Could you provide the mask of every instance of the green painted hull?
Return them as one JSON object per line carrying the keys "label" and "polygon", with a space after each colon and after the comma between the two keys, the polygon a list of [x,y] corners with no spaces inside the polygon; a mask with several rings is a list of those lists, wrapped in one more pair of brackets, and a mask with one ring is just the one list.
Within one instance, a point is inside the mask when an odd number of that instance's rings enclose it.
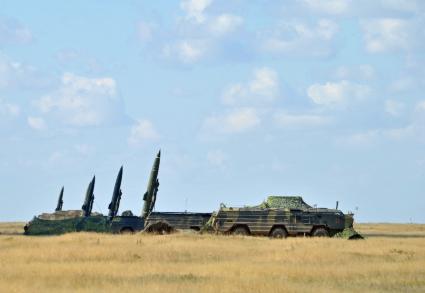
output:
{"label": "green painted hull", "polygon": [[111,229],[106,217],[104,216],[91,216],[87,217],[80,217],[67,219],[55,220],[48,220],[37,218],[35,218],[25,226],[25,235],[56,235],[74,232],[86,231],[89,232],[109,232]]}

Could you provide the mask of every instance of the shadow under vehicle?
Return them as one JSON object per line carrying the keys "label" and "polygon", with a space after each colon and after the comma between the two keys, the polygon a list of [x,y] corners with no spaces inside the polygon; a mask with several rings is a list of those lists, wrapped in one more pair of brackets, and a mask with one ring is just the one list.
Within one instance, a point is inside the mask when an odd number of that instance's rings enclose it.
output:
{"label": "shadow under vehicle", "polygon": [[274,238],[285,238],[288,236],[300,236],[331,237],[336,236],[351,239],[358,239],[363,237],[353,229],[354,218],[352,213],[345,214],[341,211],[337,209],[319,208],[312,207],[305,203],[301,197],[276,196],[272,196],[260,205],[251,207],[236,208],[221,206],[218,212],[213,214],[209,223],[212,229],[216,232],[238,235],[255,235],[268,236]]}

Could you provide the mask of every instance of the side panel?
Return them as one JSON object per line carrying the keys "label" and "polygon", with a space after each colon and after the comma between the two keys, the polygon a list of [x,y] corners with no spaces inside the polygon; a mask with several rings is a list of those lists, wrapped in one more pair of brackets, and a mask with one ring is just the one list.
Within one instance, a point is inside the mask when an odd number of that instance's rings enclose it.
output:
{"label": "side panel", "polygon": [[147,219],[146,226],[153,223],[160,222],[166,222],[172,227],[176,229],[191,229],[200,230],[211,217],[211,213],[188,213],[166,212],[152,212]]}
{"label": "side panel", "polygon": [[112,233],[118,233],[123,229],[130,229],[134,232],[137,232],[143,230],[144,226],[144,222],[143,218],[135,216],[116,216],[118,217],[114,217],[110,225],[110,229]]}

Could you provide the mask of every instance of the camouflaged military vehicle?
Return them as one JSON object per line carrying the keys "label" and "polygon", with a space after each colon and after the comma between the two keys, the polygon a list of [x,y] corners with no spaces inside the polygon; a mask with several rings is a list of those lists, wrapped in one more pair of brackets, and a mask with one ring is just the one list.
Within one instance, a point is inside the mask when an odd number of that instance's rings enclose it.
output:
{"label": "camouflaged military vehicle", "polygon": [[44,213],[34,218],[24,226],[25,235],[54,235],[72,232],[78,232],[82,231],[91,232],[124,233],[131,233],[143,230],[145,226],[145,215],[149,215],[154,207],[159,184],[157,179],[160,161],[160,151],[154,161],[149,179],[146,193],[144,195],[143,199],[145,203],[143,207],[142,217],[136,216],[130,211],[124,211],[119,217],[118,212],[122,194],[121,187],[123,167],[119,170],[114,187],[111,203],[109,205],[109,212],[108,216],[93,212],[95,177],[94,176],[87,189],[83,205],[81,210],[74,210],[62,211],[63,197],[63,187],[59,196],[57,208],[54,213]]}
{"label": "camouflaged military vehicle", "polygon": [[92,212],[94,197],[94,191],[95,179],[94,176],[88,187],[82,208],[81,210],[72,210],[62,211],[64,190],[62,187],[58,200],[57,206],[54,213],[44,213],[34,218],[25,225],[25,235],[55,235],[64,233],[85,231],[90,232],[125,233],[132,233],[143,230],[149,232],[163,233],[178,229],[190,229],[199,231],[211,216],[211,213],[204,213],[152,212],[155,205],[159,184],[158,175],[161,153],[158,152],[151,170],[146,192],[143,196],[144,203],[141,216],[136,216],[130,211],[125,211],[118,215],[119,206],[122,194],[121,187],[123,168],[120,169],[115,183],[111,201],[108,208],[109,212],[108,216]]}
{"label": "camouflaged military vehicle", "polygon": [[354,231],[347,238],[353,239],[362,237],[353,230],[353,214],[345,214],[339,210],[335,209],[319,208],[312,207],[304,202],[301,197],[276,196],[272,196],[258,206],[249,207],[235,208],[222,206],[217,213],[212,216],[210,223],[213,229],[217,232],[238,235],[258,235],[267,236],[275,238],[285,238],[288,236],[296,236],[301,235],[305,236],[326,237],[331,237],[348,229]]}

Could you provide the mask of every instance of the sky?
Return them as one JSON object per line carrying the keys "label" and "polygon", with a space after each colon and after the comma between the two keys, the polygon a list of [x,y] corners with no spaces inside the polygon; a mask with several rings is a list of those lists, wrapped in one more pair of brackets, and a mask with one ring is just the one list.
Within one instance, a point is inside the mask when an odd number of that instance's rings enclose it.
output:
{"label": "sky", "polygon": [[96,175],[94,210],[107,213],[118,169],[124,166],[120,211],[130,210],[139,215],[149,174],[157,150],[162,150],[156,211],[214,211],[223,203],[229,206],[257,205],[269,195],[300,195],[311,205],[333,208],[338,200],[340,209],[354,212],[357,222],[425,222],[425,2],[420,0],[337,0],[245,1],[239,0],[81,1],[19,1],[0,0],[0,175],[2,186],[0,210],[0,221],[25,221],[40,213],[54,211],[61,186],[65,186],[64,209],[80,209],[88,183]]}

